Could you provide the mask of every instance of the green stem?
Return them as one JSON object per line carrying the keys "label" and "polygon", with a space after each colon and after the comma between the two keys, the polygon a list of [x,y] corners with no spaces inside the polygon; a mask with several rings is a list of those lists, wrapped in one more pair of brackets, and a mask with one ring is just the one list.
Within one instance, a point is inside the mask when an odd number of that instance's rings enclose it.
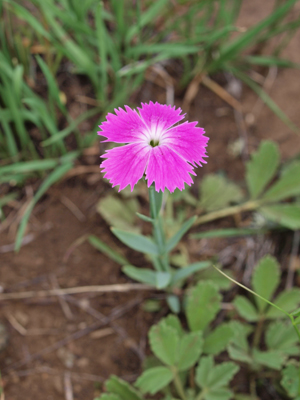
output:
{"label": "green stem", "polygon": [[180,378],[178,374],[178,372],[176,368],[172,368],[172,370],[174,378],[174,382],[176,389],[182,400],[187,400],[187,396],[186,395]]}
{"label": "green stem", "polygon": [[258,347],[262,333],[263,326],[264,322],[264,315],[261,315],[259,320],[256,326],[256,328],[254,334],[253,341],[253,345],[254,347]]}
{"label": "green stem", "polygon": [[254,201],[250,200],[243,204],[229,207],[220,210],[214,211],[199,217],[196,221],[194,225],[198,225],[202,224],[221,218],[236,214],[242,212],[254,210],[256,209],[262,204],[261,201]]}

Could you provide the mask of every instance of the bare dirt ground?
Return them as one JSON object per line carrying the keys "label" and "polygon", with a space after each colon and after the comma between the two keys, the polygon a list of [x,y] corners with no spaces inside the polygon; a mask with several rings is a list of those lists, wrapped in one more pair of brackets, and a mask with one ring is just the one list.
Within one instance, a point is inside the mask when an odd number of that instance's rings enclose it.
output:
{"label": "bare dirt ground", "polygon": [[[167,311],[164,305],[159,313],[148,313],[143,310],[143,299],[159,296],[158,292],[139,291],[125,293],[87,294],[40,298],[34,297],[24,300],[0,301],[0,317],[8,332],[8,342],[0,354],[0,365],[6,400],[44,399],[49,400],[64,400],[71,387],[75,399],[93,399],[101,390],[101,383],[113,373],[133,382],[141,370],[141,364],[146,350],[147,332],[150,326]],[[95,207],[102,195],[112,189],[100,176],[94,175],[82,175],[65,180],[51,189],[34,211],[27,234],[32,234],[30,243],[24,246],[18,254],[3,251],[5,245],[13,243],[14,229],[0,233],[0,285],[7,292],[30,291],[91,285],[102,285],[131,282],[121,272],[121,267],[93,248],[87,242],[75,243],[86,234],[94,234],[114,247],[120,248],[124,255],[135,265],[143,265],[143,258],[122,246],[110,233],[109,228],[97,213]],[[189,112],[189,120],[199,120],[199,125],[204,127],[210,139],[208,150],[208,164],[198,171],[199,178],[210,172],[224,171],[231,179],[240,182],[243,176],[244,163],[241,156],[233,151],[238,140],[246,135],[248,152],[254,150],[262,139],[272,139],[279,144],[283,159],[295,156],[300,153],[300,138],[258,101],[256,96],[247,89],[243,88],[241,100],[244,112],[251,124],[247,126],[246,133],[241,131],[241,127],[231,107],[202,85]],[[299,98],[300,70],[286,70],[269,72],[273,77],[269,88],[271,97],[287,114],[296,125],[300,127]],[[256,0],[244,3],[239,25],[248,27],[268,13],[273,3]],[[283,56],[300,63],[300,31],[284,51]],[[148,100],[164,102],[164,94],[154,88]],[[99,155],[89,156],[88,163],[94,165],[99,164]],[[216,253],[220,252],[222,247],[233,244],[226,242],[217,242],[215,249]],[[70,204],[70,200],[81,211],[76,213]],[[176,98],[176,105],[181,106],[182,98]],[[244,246],[243,241],[236,246]],[[269,71],[262,71],[266,76]],[[143,97],[140,92],[136,97]],[[32,183],[34,189],[37,183]]]}

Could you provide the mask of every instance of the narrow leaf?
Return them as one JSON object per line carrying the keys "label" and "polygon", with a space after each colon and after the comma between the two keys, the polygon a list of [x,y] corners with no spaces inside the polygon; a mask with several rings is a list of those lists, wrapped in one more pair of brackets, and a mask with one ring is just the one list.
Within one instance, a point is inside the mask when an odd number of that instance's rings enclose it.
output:
{"label": "narrow leaf", "polygon": [[196,272],[207,268],[211,266],[211,262],[207,261],[202,261],[204,262],[199,262],[191,264],[188,266],[180,269],[175,272],[173,276],[171,281],[171,285],[175,284],[176,283],[181,280],[183,280],[187,278]]}
{"label": "narrow leaf", "polygon": [[156,272],[149,269],[143,268],[139,268],[129,265],[125,265],[122,269],[123,272],[132,279],[155,287],[156,285]]}
{"label": "narrow leaf", "polygon": [[119,240],[129,247],[135,250],[144,253],[148,254],[147,253],[151,254],[158,255],[159,253],[158,249],[155,243],[150,239],[142,235],[140,235],[133,233],[120,230],[121,229],[112,228],[111,230]]}
{"label": "narrow leaf", "polygon": [[129,264],[125,257],[124,257],[105,243],[102,241],[97,237],[91,234],[88,238],[89,243],[98,250],[100,251],[114,261],[120,264],[120,265]]}
{"label": "narrow leaf", "polygon": [[169,239],[166,245],[166,251],[169,252],[177,245],[185,233],[189,230],[196,220],[198,216],[194,216],[185,222],[179,230],[174,236]]}

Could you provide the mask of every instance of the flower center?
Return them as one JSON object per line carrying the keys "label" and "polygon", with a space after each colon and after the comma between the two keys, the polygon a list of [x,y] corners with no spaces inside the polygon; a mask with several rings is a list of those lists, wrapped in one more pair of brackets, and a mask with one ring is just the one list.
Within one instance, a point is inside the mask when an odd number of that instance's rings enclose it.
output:
{"label": "flower center", "polygon": [[149,143],[151,147],[155,147],[159,145],[159,140],[157,139],[151,139]]}

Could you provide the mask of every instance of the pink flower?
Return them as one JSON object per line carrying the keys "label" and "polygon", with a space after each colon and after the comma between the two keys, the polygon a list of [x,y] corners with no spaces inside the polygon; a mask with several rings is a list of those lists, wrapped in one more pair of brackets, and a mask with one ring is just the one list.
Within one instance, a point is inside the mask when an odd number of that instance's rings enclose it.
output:
{"label": "pink flower", "polygon": [[172,193],[176,188],[183,190],[185,182],[190,186],[193,182],[191,175],[196,175],[193,167],[206,163],[203,159],[206,155],[206,146],[209,139],[205,136],[202,128],[196,127],[197,122],[186,122],[176,125],[186,115],[180,115],[182,109],[150,102],[149,104],[142,104],[142,108],[138,108],[138,112],[125,105],[126,112],[121,108],[115,110],[116,115],[108,113],[107,120],[100,125],[101,130],[98,134],[106,137],[105,142],[123,143],[126,145],[109,150],[101,157],[107,159],[99,166],[105,173],[104,177],[110,181],[113,186],[120,185],[119,191],[130,185],[132,191],[135,185],[144,174],[149,188],[154,181],[156,191],[167,189]]}

